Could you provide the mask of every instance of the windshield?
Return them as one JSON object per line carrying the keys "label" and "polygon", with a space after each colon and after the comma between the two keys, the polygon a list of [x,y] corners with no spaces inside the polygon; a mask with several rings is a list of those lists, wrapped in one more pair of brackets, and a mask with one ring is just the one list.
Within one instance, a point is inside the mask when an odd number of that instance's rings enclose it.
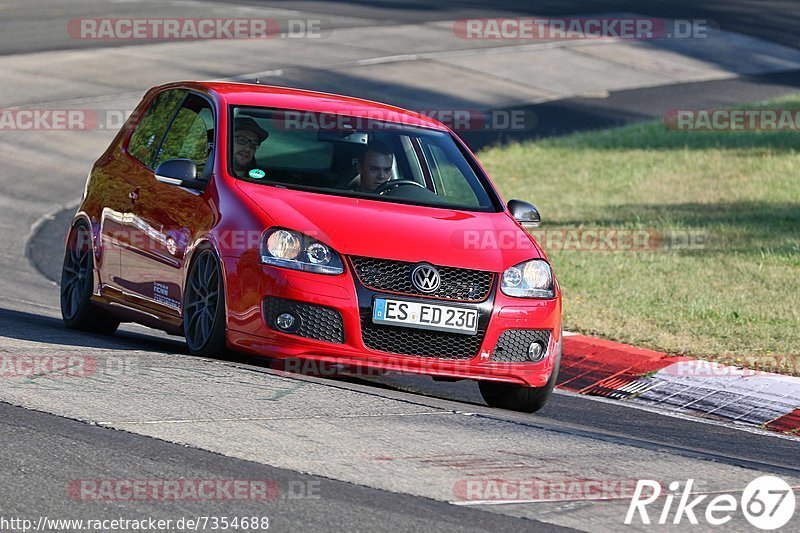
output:
{"label": "windshield", "polygon": [[346,196],[367,197],[378,200],[442,207],[496,212],[498,200],[493,201],[494,194],[478,175],[449,133],[376,120],[307,112],[247,107],[232,107],[229,146],[229,171],[233,176],[247,181]]}

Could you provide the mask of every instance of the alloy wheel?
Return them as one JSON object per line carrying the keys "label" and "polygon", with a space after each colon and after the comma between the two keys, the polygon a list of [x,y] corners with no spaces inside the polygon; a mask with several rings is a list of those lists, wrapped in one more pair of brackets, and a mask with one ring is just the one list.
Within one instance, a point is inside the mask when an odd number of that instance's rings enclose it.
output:
{"label": "alloy wheel", "polygon": [[191,349],[199,350],[208,344],[213,334],[220,301],[219,268],[216,258],[211,252],[203,251],[194,264],[187,285],[186,303],[184,313],[186,339]]}
{"label": "alloy wheel", "polygon": [[71,232],[62,271],[61,290],[62,308],[66,320],[73,318],[79,313],[88,284],[92,283],[92,264],[90,240],[90,234],[85,226],[79,225]]}

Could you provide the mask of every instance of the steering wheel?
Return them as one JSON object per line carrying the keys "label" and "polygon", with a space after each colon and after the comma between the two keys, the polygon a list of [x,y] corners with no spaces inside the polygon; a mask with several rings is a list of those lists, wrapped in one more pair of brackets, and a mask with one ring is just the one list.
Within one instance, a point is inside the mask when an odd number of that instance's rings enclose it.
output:
{"label": "steering wheel", "polygon": [[373,192],[378,194],[383,195],[390,190],[400,186],[407,185],[411,185],[419,187],[427,190],[427,187],[415,181],[407,179],[401,179],[399,180],[390,180],[377,187]]}

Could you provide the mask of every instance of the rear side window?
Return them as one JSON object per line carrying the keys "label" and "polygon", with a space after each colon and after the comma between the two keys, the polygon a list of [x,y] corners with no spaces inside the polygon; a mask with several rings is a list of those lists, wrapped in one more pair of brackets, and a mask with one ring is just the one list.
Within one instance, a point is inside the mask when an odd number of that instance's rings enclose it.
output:
{"label": "rear side window", "polygon": [[160,163],[168,160],[181,158],[190,159],[196,163],[198,174],[202,176],[210,155],[213,149],[214,127],[213,112],[209,103],[202,97],[192,94],[185,101],[179,110],[167,133],[159,150],[154,165],[156,169]]}
{"label": "rear side window", "polygon": [[188,91],[184,90],[170,90],[161,93],[155,98],[136,127],[128,145],[128,152],[135,158],[145,165],[151,167],[156,155],[157,150],[172,119],[178,106],[184,99]]}

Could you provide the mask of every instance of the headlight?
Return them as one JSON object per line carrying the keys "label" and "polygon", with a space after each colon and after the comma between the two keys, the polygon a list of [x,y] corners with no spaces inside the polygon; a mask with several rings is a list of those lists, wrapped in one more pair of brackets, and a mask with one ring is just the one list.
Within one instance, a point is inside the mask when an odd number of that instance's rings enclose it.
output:
{"label": "headlight", "polygon": [[342,260],[336,252],[326,245],[310,237],[295,231],[277,228],[266,231],[262,239],[261,250],[261,262],[268,264],[298,270],[334,275],[340,274],[344,272]]}
{"label": "headlight", "polygon": [[512,266],[504,272],[500,287],[502,292],[509,296],[533,298],[554,298],[555,294],[551,266],[543,260],[532,260]]}

